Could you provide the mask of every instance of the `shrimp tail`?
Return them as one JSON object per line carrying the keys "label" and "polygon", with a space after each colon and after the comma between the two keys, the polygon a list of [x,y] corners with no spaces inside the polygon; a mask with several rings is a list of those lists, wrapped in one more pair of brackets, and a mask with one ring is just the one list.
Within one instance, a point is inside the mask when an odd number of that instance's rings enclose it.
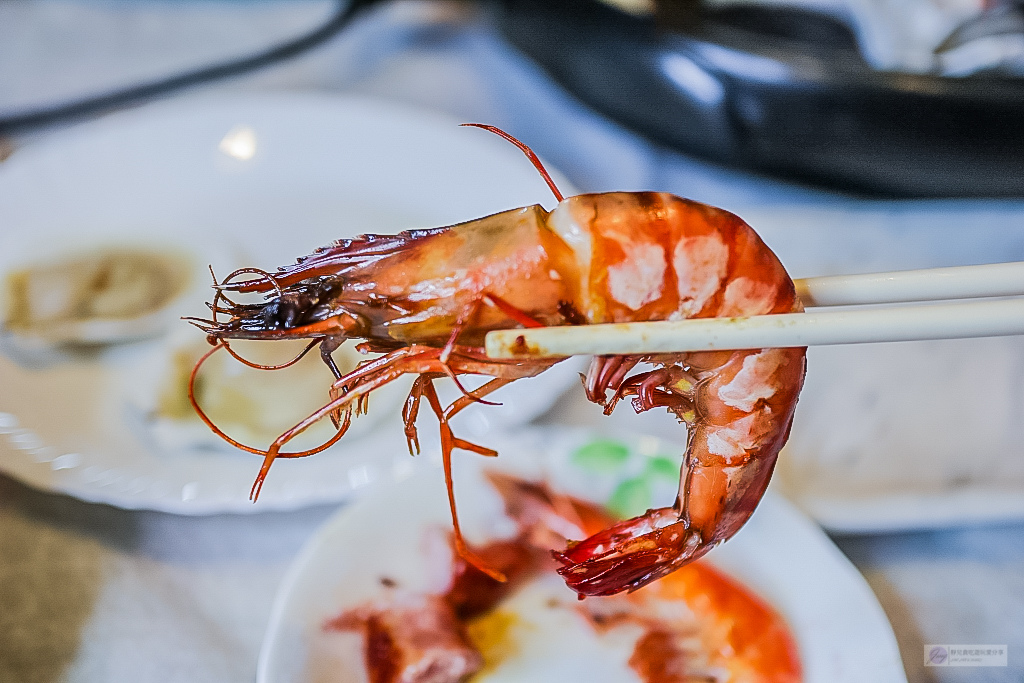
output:
{"label": "shrimp tail", "polygon": [[[648,510],[644,514],[615,524],[580,541],[570,541],[564,551],[552,553],[561,566],[558,571],[568,585],[581,596],[603,596],[638,589],[703,556],[720,543],[734,536],[751,516],[769,484],[779,452],[787,439],[805,369],[804,349],[767,349],[732,353],[710,370],[700,373],[703,378],[691,387],[690,376],[671,366],[620,381],[615,396],[635,394],[634,407],[639,411],[665,404],[682,419],[692,408],[699,417],[694,419],[680,478],[679,494],[673,506]],[[619,374],[596,362],[592,369],[603,376],[593,382],[593,392],[600,401],[608,385],[614,386]],[[745,398],[723,407],[721,397],[731,400],[731,390],[738,384],[747,389],[754,385],[764,398],[753,400]],[[671,393],[673,387],[689,388],[689,396]]]}
{"label": "shrimp tail", "polygon": [[[683,478],[689,485],[685,502],[672,507],[647,510],[644,514],[617,523],[581,541],[569,543],[564,551],[551,553],[563,566],[557,570],[569,587],[582,596],[604,596],[638,589],[701,557],[736,533],[750,517],[767,488],[777,457],[770,455],[741,467],[703,466],[696,464],[684,471]],[[707,500],[720,501],[720,507],[705,510],[700,506]]]}
{"label": "shrimp tail", "polygon": [[563,565],[557,570],[568,586],[582,596],[604,596],[626,591],[631,592],[706,554],[713,546],[702,542],[700,534],[681,518],[674,508],[649,509],[644,515],[620,522],[580,542],[570,542],[563,552],[551,551],[554,558]]}

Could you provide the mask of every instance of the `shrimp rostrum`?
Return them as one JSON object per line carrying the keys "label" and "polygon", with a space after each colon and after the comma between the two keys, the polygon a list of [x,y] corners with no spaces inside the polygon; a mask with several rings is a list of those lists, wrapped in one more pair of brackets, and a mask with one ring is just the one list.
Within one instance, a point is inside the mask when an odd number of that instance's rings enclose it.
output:
{"label": "shrimp rostrum", "polygon": [[[792,282],[777,258],[748,225],[730,212],[661,192],[617,192],[563,197],[528,147],[493,127],[481,126],[512,141],[530,157],[559,200],[552,211],[533,205],[448,227],[340,240],[272,273],[246,269],[257,276],[239,281],[235,273],[216,285],[212,320],[194,320],[217,350],[235,339],[308,338],[336,374],[328,402],[263,450],[242,446],[265,457],[252,494],[255,498],[274,458],[311,455],[337,440],[374,390],[406,374],[417,375],[402,414],[411,452],[418,449],[416,418],[423,398],[438,419],[457,546],[469,562],[481,564],[461,541],[452,490],[450,459],[455,448],[492,456],[494,451],[456,437],[449,423],[458,412],[510,382],[537,375],[558,359],[491,359],[482,351],[486,332],[518,326],[548,326],[789,313],[802,310]],[[688,427],[679,490],[674,504],[621,522],[554,553],[565,581],[581,595],[605,595],[636,589],[696,559],[738,531],[752,513],[766,489],[779,452],[787,439],[805,370],[804,347],[648,355],[594,357],[584,379],[586,396],[609,413],[624,399],[638,412],[666,408]],[[306,451],[284,451],[288,441],[325,416],[333,420],[339,431],[326,445]],[[440,403],[433,381],[477,374],[491,379],[446,407]],[[362,350],[384,354],[341,375],[330,353],[348,339],[362,340]],[[236,303],[231,298],[248,291],[264,295],[258,303]]]}

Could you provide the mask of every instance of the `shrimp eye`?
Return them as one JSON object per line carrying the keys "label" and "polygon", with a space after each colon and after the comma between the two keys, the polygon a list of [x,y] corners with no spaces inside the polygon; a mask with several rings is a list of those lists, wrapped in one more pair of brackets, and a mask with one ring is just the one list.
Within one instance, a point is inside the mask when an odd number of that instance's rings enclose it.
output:
{"label": "shrimp eye", "polygon": [[295,327],[308,305],[309,301],[303,301],[301,296],[292,293],[287,293],[266,305],[263,312],[264,321],[267,328],[272,329],[290,329]]}

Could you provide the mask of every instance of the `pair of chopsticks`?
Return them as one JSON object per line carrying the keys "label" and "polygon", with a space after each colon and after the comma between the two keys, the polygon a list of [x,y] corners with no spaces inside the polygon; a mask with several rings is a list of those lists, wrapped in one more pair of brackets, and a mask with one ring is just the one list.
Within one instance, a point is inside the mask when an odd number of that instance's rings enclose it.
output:
{"label": "pair of chopsticks", "polygon": [[[1024,262],[796,279],[797,294],[809,310],[803,313],[767,315],[738,318],[719,318],[501,330],[487,333],[485,344],[487,355],[493,358],[537,358],[582,355],[671,353],[720,349],[743,349],[998,336],[1024,334]],[[861,305],[886,304],[872,308]],[[1017,297],[997,300],[992,297]]]}

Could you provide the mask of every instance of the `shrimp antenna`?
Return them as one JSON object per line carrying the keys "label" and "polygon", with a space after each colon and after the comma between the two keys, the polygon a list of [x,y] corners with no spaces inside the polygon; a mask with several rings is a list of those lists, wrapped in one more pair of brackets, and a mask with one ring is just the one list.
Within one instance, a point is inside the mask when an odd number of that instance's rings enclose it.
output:
{"label": "shrimp antenna", "polygon": [[483,129],[498,135],[518,147],[529,159],[538,171],[553,193],[555,197],[559,202],[563,201],[564,197],[555,184],[540,160],[530,147],[513,136],[506,132],[494,126],[486,124],[470,123],[464,123],[460,126],[471,127],[475,127]]}
{"label": "shrimp antenna", "polygon": [[347,419],[339,425],[335,434],[321,445],[306,450],[286,453],[277,452],[271,458],[269,451],[255,448],[241,443],[222,431],[204,411],[199,405],[196,395],[196,380],[201,367],[213,354],[221,348],[226,348],[221,339],[197,361],[190,374],[188,384],[188,398],[193,408],[202,421],[219,437],[239,449],[265,457],[265,463],[250,493],[250,497],[254,502],[258,496],[269,466],[267,458],[272,462],[274,457],[294,458],[304,457],[322,452],[340,440],[350,426],[350,419]]}

